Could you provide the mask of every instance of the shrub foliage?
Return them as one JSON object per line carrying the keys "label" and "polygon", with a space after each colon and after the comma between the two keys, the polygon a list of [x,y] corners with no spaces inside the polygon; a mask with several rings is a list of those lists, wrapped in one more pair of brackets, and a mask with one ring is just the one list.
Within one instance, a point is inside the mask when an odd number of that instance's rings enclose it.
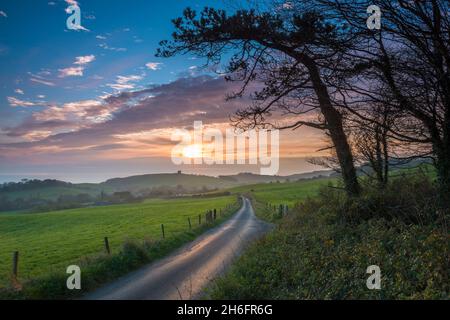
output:
{"label": "shrub foliage", "polygon": [[[225,277],[218,279],[210,292],[211,297],[221,299],[449,299],[449,270],[450,244],[446,221],[448,216],[433,209],[436,194],[432,183],[426,176],[403,177],[395,178],[385,190],[368,187],[360,198],[349,198],[336,188],[324,187],[319,196],[297,205],[290,215],[282,219],[275,231],[252,246]],[[369,265],[378,265],[381,269],[381,290],[369,290],[366,285],[367,277],[366,270]]]}

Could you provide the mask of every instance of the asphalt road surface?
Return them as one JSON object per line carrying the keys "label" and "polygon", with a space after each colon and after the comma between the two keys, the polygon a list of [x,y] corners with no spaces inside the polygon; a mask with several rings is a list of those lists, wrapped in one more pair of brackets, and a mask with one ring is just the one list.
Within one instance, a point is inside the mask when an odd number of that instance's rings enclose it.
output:
{"label": "asphalt road surface", "polygon": [[271,225],[259,220],[254,214],[250,201],[244,197],[243,206],[228,220],[222,224],[208,231],[192,242],[185,245],[169,256],[146,266],[119,279],[87,295],[84,299],[103,300],[179,300],[196,299],[201,297],[203,290],[212,280],[225,271],[234,258],[238,256],[248,244],[271,229]]}

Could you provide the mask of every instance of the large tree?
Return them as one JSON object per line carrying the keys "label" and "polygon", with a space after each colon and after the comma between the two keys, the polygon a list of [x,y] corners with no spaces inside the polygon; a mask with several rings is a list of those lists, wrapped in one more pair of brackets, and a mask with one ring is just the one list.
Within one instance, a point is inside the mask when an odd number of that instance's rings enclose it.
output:
{"label": "large tree", "polygon": [[[362,67],[351,84],[352,97],[367,99],[373,102],[391,100],[391,107],[414,119],[405,130],[390,130],[392,134],[404,140],[424,145],[430,145],[437,170],[442,204],[448,209],[450,202],[450,2],[446,0],[379,0],[375,1],[361,0],[316,0],[317,5],[323,10],[336,13],[337,21],[348,23],[359,35],[360,41],[348,52],[357,64]],[[364,9],[373,4],[378,5],[381,12],[381,29],[370,31],[365,25],[367,14]]]}
{"label": "large tree", "polygon": [[[259,12],[252,10],[240,10],[230,16],[223,10],[206,8],[198,14],[189,8],[184,11],[184,16],[174,20],[175,30],[172,41],[162,41],[158,56],[166,57],[191,52],[208,59],[208,63],[216,65],[225,57],[230,57],[227,66],[227,80],[243,81],[242,90],[232,96],[239,96],[253,83],[261,87],[254,95],[254,104],[239,111],[233,119],[235,125],[244,129],[254,127],[270,127],[280,129],[295,129],[304,125],[327,131],[336,153],[347,192],[352,196],[360,193],[353,157],[343,125],[343,117],[333,102],[335,74],[354,36],[348,29],[335,25],[312,7],[304,5],[296,9],[280,7],[271,11]],[[303,115],[319,110],[319,116],[316,121],[307,120]],[[284,115],[280,124],[272,116],[277,113]]]}

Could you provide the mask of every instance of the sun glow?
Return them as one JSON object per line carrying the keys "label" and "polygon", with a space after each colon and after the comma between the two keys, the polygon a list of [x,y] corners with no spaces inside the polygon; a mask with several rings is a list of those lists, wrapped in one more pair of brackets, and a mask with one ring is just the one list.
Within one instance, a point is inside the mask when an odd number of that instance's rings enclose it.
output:
{"label": "sun glow", "polygon": [[187,158],[201,158],[202,156],[202,146],[197,144],[194,144],[184,147],[183,152],[183,156]]}

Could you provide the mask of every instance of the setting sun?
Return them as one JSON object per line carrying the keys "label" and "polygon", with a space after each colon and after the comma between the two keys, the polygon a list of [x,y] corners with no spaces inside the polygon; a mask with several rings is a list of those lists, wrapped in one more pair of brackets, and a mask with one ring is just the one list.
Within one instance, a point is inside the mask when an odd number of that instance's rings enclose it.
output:
{"label": "setting sun", "polygon": [[186,146],[183,150],[183,156],[187,158],[201,158],[202,156],[202,146],[197,144],[193,144],[193,145]]}

